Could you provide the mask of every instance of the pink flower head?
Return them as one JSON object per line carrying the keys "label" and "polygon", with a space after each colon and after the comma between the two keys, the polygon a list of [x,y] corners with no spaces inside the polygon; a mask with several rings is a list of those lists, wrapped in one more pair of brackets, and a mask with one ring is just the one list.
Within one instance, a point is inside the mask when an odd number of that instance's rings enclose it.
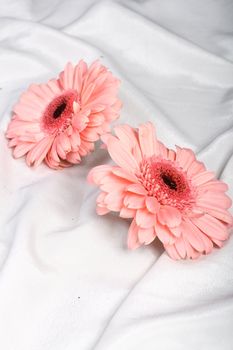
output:
{"label": "pink flower head", "polygon": [[26,155],[26,161],[29,166],[38,166],[43,160],[50,168],[57,169],[67,167],[80,162],[82,157],[85,156],[94,149],[94,142],[97,141],[102,134],[108,132],[110,123],[118,117],[121,104],[117,97],[119,84],[119,80],[114,77],[111,72],[97,61],[92,64],[89,68],[84,61],[80,61],[75,67],[70,63],[68,63],[57,79],[50,80],[47,84],[31,85],[27,91],[23,93],[19,101],[14,108],[14,114],[8,127],[6,135],[9,140],[9,146],[14,148],[13,153],[14,157],[18,158]]}
{"label": "pink flower head", "polygon": [[201,254],[207,254],[211,252],[215,243],[220,248],[229,235],[229,228],[233,222],[232,216],[227,210],[231,205],[231,199],[224,193],[228,188],[225,183],[216,179],[214,173],[206,170],[205,165],[197,160],[192,150],[184,148],[177,147],[175,151],[167,148],[155,137],[155,130],[152,124],[149,122],[142,125],[136,130],[127,125],[115,126],[115,136],[108,134],[101,136],[111,157],[117,165],[101,165],[92,169],[88,176],[88,181],[99,186],[101,191],[97,199],[97,214],[102,215],[112,211],[120,212],[121,218],[133,218],[128,233],[128,247],[132,249],[136,248],[143,244],[149,244],[157,237],[163,244],[169,255],[175,259],[196,258]]}

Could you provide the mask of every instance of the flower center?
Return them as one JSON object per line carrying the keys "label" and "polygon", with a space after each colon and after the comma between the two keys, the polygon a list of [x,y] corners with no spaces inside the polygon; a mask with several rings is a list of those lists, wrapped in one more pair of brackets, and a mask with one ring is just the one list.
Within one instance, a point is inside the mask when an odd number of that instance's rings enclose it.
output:
{"label": "flower center", "polygon": [[173,190],[177,190],[177,185],[175,181],[168,175],[162,173],[161,176],[161,177],[164,182],[169,188]]}
{"label": "flower center", "polygon": [[43,130],[50,134],[56,133],[58,134],[62,132],[69,127],[74,112],[73,109],[73,102],[79,100],[76,92],[72,90],[67,91],[61,95],[55,97],[48,105],[44,111],[41,124]]}
{"label": "flower center", "polygon": [[62,104],[58,106],[53,113],[53,118],[59,118],[66,108],[67,104],[64,102],[62,103],[60,103]]}
{"label": "flower center", "polygon": [[140,165],[140,171],[137,175],[144,188],[148,191],[148,195],[154,197],[158,200],[160,204],[172,206],[177,208],[180,210],[184,210],[192,206],[194,192],[185,172],[182,171],[182,169],[177,167],[176,163],[168,160],[163,159],[159,157],[152,157],[147,159],[144,159]]}

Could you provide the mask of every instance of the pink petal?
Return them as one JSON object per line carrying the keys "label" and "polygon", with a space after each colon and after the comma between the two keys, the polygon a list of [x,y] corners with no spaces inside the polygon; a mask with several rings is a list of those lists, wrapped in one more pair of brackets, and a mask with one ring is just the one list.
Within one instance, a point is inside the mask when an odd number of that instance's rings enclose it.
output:
{"label": "pink petal", "polygon": [[48,153],[44,161],[45,161],[46,164],[51,168],[56,170],[61,169],[60,164],[60,162],[53,161],[55,160],[51,157],[50,153]]}
{"label": "pink petal", "polygon": [[181,258],[181,257],[178,253],[174,245],[165,245],[164,247],[170,257],[175,260],[180,260]]}
{"label": "pink petal", "polygon": [[93,168],[92,168],[87,177],[87,181],[90,183],[93,183],[97,185],[100,185],[101,181],[105,176],[110,174],[111,172],[112,166],[106,165],[100,165]]}
{"label": "pink petal", "polygon": [[70,124],[65,131],[65,134],[70,137],[74,132],[74,130],[72,126]]}
{"label": "pink petal", "polygon": [[135,159],[130,153],[130,151],[123,146],[120,141],[119,141],[114,137],[109,137],[107,143],[108,151],[111,157],[114,161],[117,164],[121,167],[132,172],[133,172],[138,169],[138,165]]}
{"label": "pink petal", "polygon": [[53,99],[55,95],[53,91],[51,89],[48,84],[41,84],[40,86],[43,91],[46,95],[47,96],[51,99]]}
{"label": "pink petal", "polygon": [[133,174],[122,168],[118,167],[112,167],[112,173],[119,177],[123,178],[129,181],[136,183],[138,181],[137,177]]}
{"label": "pink petal", "polygon": [[170,227],[175,227],[180,225],[181,221],[181,214],[178,209],[168,206],[161,206],[159,211],[158,214],[158,218],[161,224],[166,225],[167,225]]}
{"label": "pink petal", "polygon": [[89,116],[89,120],[88,125],[92,127],[99,126],[105,121],[105,119],[104,114],[98,113],[94,113],[96,114],[92,114]]}
{"label": "pink petal", "polygon": [[[79,113],[75,115],[74,116],[72,120],[72,126],[76,129],[77,129],[78,132],[82,132],[86,127],[89,120],[88,117],[83,115],[83,113],[79,112],[81,113]],[[88,113],[87,111],[86,115]]]}
{"label": "pink petal", "polygon": [[114,192],[108,193],[106,196],[104,201],[108,209],[112,211],[120,211],[123,206],[123,194],[121,192],[115,191]]}
{"label": "pink petal", "polygon": [[84,141],[84,139],[83,141],[81,137],[81,144],[79,148],[79,152],[81,156],[85,156],[89,153],[94,150],[94,143]]}
{"label": "pink petal", "polygon": [[101,93],[106,85],[106,83],[105,85],[107,78],[108,80],[108,72],[107,72],[100,74],[99,74],[98,70],[100,69],[98,68],[97,68],[94,73],[95,74],[91,74],[94,76],[94,75],[98,78],[94,78],[95,80],[94,79],[95,84],[95,88],[94,93],[95,95]]}
{"label": "pink petal", "polygon": [[126,207],[122,207],[121,211],[120,212],[119,216],[123,218],[134,218],[136,213],[136,210],[127,208]]}
{"label": "pink petal", "polygon": [[35,122],[23,122],[25,121],[12,120],[8,126],[8,128],[6,134],[7,138],[11,138],[17,136],[22,136],[22,134],[27,133],[29,134],[40,133],[41,129],[40,124]]}
{"label": "pink petal", "polygon": [[145,229],[141,228],[138,229],[138,239],[140,243],[147,245],[151,243],[155,239],[156,235],[153,227]]}
{"label": "pink petal", "polygon": [[87,85],[86,89],[82,91],[81,100],[81,104],[87,104],[90,98],[91,98],[96,85],[94,84],[96,83],[89,83],[91,84]]}
{"label": "pink petal", "polygon": [[107,175],[103,178],[102,179],[100,183],[100,188],[106,192],[118,191],[126,191],[127,186],[128,188],[129,183],[127,180],[117,177],[114,174],[110,173],[111,174]]}
{"label": "pink petal", "polygon": [[[22,104],[30,106],[40,110],[43,111],[45,106],[44,105],[44,100],[38,97],[35,93],[30,90],[30,86],[29,89],[20,96],[19,104],[23,103]],[[18,102],[17,104],[14,106],[17,106]]]}
{"label": "pink petal", "polygon": [[152,123],[148,122],[139,126],[138,132],[140,145],[143,158],[144,157],[151,157],[155,155],[157,155],[159,150],[155,133],[155,129]]}
{"label": "pink petal", "polygon": [[34,84],[31,84],[29,88],[29,90],[39,97],[43,100],[44,100],[48,103],[52,102],[51,101],[51,97],[46,94],[41,87],[42,84],[38,85]]}
{"label": "pink petal", "polygon": [[81,158],[79,152],[69,152],[68,154],[67,152],[66,159],[67,161],[73,164],[77,164],[81,162]]}
{"label": "pink petal", "polygon": [[186,251],[186,247],[184,242],[183,237],[178,238],[175,242],[175,246],[178,253],[181,257],[183,259],[185,258],[187,253]]}
{"label": "pink petal", "polygon": [[92,112],[95,113],[103,112],[105,109],[106,108],[105,105],[97,104],[95,104],[92,108]]}
{"label": "pink petal", "polygon": [[102,192],[100,193],[99,194],[97,198],[96,201],[98,204],[103,204],[104,202],[105,196],[106,198],[107,193],[103,192]]}
{"label": "pink petal", "polygon": [[104,93],[97,95],[99,96],[93,96],[91,102],[90,102],[86,105],[89,107],[91,107],[92,104],[107,104],[111,105],[115,103],[117,99],[114,93],[115,87],[111,89],[110,89],[106,92],[102,92]]}
{"label": "pink petal", "polygon": [[87,65],[82,59],[75,68],[74,75],[73,86],[76,91],[77,89],[77,91],[79,94],[82,88],[83,82],[83,78],[87,71]]}
{"label": "pink petal", "polygon": [[146,206],[149,211],[150,212],[154,214],[158,212],[160,208],[160,204],[159,203],[155,197],[148,197],[147,195],[146,200]]}
{"label": "pink petal", "polygon": [[201,238],[204,245],[206,254],[209,254],[213,249],[213,244],[212,240],[203,233],[200,230],[199,236],[200,234],[200,238]]}
{"label": "pink petal", "polygon": [[35,143],[20,143],[22,144],[18,144],[13,151],[13,155],[15,158],[19,158],[23,156],[31,150],[35,145]]}
{"label": "pink petal", "polygon": [[220,248],[224,245],[224,241],[218,240],[214,238],[211,238],[212,240],[215,244],[216,245]]}
{"label": "pink petal", "polygon": [[161,225],[158,221],[155,225],[155,231],[157,235],[157,236],[162,243],[166,245],[169,244],[173,244],[175,242],[176,238],[172,235],[167,226],[163,225]]}
{"label": "pink petal", "polygon": [[79,147],[81,142],[79,133],[75,132],[73,132],[70,137],[70,143],[73,151],[79,150],[78,149]]}
{"label": "pink petal", "polygon": [[67,153],[71,151],[71,145],[69,137],[64,133],[61,133],[58,137],[58,141],[56,142],[59,142],[61,147],[62,147],[65,152]]}
{"label": "pink petal", "polygon": [[11,147],[15,147],[18,143],[18,141],[19,143],[18,138],[14,138],[8,141],[8,146]]}
{"label": "pink petal", "polygon": [[136,223],[134,219],[131,224],[129,229],[128,234],[127,244],[129,249],[135,249],[139,247],[141,245],[139,241],[138,240],[138,225],[137,227]]}
{"label": "pink petal", "polygon": [[205,172],[201,172],[193,176],[191,180],[193,185],[195,186],[199,186],[209,181],[214,179],[215,178],[215,174],[213,172],[207,171],[203,171]]}
{"label": "pink petal", "polygon": [[197,197],[196,204],[198,206],[205,208],[216,210],[220,207],[224,209],[227,209],[231,207],[232,203],[231,199],[225,194],[221,192],[209,192],[209,191]]}
{"label": "pink petal", "polygon": [[169,227],[169,229],[174,236],[179,237],[180,237],[181,233],[181,227],[179,226],[175,227]]}
{"label": "pink petal", "polygon": [[54,163],[55,162],[59,162],[58,163],[60,162],[60,158],[58,157],[57,150],[57,138],[55,138],[51,148],[49,152],[49,154],[52,158]]}
{"label": "pink petal", "polygon": [[54,95],[57,94],[55,95],[61,94],[61,90],[57,80],[55,79],[50,79],[52,80],[48,81],[48,83],[47,83],[50,88],[54,94]]}
{"label": "pink petal", "polygon": [[134,194],[130,193],[132,194],[126,194],[124,199],[124,203],[125,207],[132,209],[137,209],[144,208],[145,204],[145,197],[138,195]]}
{"label": "pink petal", "polygon": [[126,148],[129,149],[136,159],[139,164],[142,160],[141,150],[140,149],[137,137],[136,136],[135,132],[130,126],[125,124],[126,125],[120,125],[115,127],[114,130],[117,136],[123,145],[125,145]]}
{"label": "pink petal", "polygon": [[197,259],[200,255],[200,253],[195,250],[185,238],[184,237],[184,242],[187,254],[187,257],[191,259]]}
{"label": "pink petal", "polygon": [[233,223],[233,218],[231,214],[227,211],[224,209],[219,208],[217,209],[213,209],[205,208],[205,210],[210,216],[215,217],[215,218],[220,220],[230,225],[232,225]]}
{"label": "pink petal", "polygon": [[41,117],[42,113],[40,109],[36,108],[33,106],[25,105],[21,103],[17,103],[14,108],[14,112],[18,115],[20,116],[20,120],[27,121],[39,120]]}
{"label": "pink petal", "polygon": [[193,176],[199,173],[203,173],[206,169],[203,163],[198,161],[194,161],[190,166],[188,170],[187,171],[187,175],[190,176],[188,177]]}
{"label": "pink petal", "polygon": [[34,165],[35,167],[37,166],[43,161],[47,154],[53,142],[54,138],[50,136],[48,136],[40,141],[39,143],[35,145],[35,147],[31,149],[27,155],[26,160],[26,161],[29,167],[30,166]]}
{"label": "pink petal", "polygon": [[217,191],[224,192],[228,190],[228,185],[225,183],[221,181],[217,180],[213,181],[211,181],[204,184],[200,186],[199,185],[198,192],[211,191]]}
{"label": "pink petal", "polygon": [[56,139],[56,151],[59,157],[64,160],[66,159],[66,153],[63,147],[62,146],[61,142],[60,141],[58,136]]}
{"label": "pink petal", "polygon": [[153,214],[149,213],[147,209],[138,209],[136,215],[136,221],[137,225],[143,228],[148,228],[153,227],[156,221],[156,216]]}
{"label": "pink petal", "polygon": [[174,161],[175,161],[176,157],[176,152],[174,150],[170,149],[168,149],[167,152],[168,152],[167,157],[169,160]]}
{"label": "pink petal", "polygon": [[101,135],[101,138],[102,142],[105,144],[106,148],[110,139],[115,138],[116,139],[113,135],[109,133],[104,133],[106,134]]}
{"label": "pink petal", "polygon": [[205,247],[200,236],[200,230],[190,221],[183,221],[181,227],[182,225],[182,233],[186,240],[190,243],[193,248],[200,252],[203,252],[205,249]]}
{"label": "pink petal", "polygon": [[18,136],[18,141],[21,142],[29,142],[29,143],[31,142],[36,143],[42,140],[45,136],[45,135],[42,131],[41,133],[31,134],[26,134]]}
{"label": "pink petal", "polygon": [[179,164],[181,168],[185,171],[187,171],[193,162],[196,158],[194,153],[191,149],[181,148],[177,146],[176,145],[177,151],[177,153],[176,160]]}
{"label": "pink petal", "polygon": [[64,89],[66,90],[74,88],[73,87],[73,82],[74,70],[73,65],[69,62],[68,62],[64,70],[64,73],[60,75],[60,79],[62,80]]}
{"label": "pink petal", "polygon": [[99,215],[104,215],[108,213],[109,213],[110,210],[108,208],[99,206],[98,204],[96,208],[96,213]]}
{"label": "pink petal", "polygon": [[147,195],[147,191],[141,184],[137,184],[133,183],[135,184],[129,184],[131,185],[127,186],[127,190],[128,192],[132,192],[140,195],[145,195],[143,196]]}
{"label": "pink petal", "polygon": [[168,159],[168,149],[162,142],[158,141],[159,151],[160,156],[165,159]]}
{"label": "pink petal", "polygon": [[89,142],[94,142],[98,140],[100,136],[100,133],[99,133],[97,128],[86,127],[81,133],[82,137],[82,139],[83,139]]}
{"label": "pink petal", "polygon": [[225,240],[227,239],[229,235],[229,231],[226,225],[225,225],[217,219],[210,215],[206,214],[202,216],[197,218],[193,218],[191,219],[194,224],[209,237],[214,238],[220,240]]}

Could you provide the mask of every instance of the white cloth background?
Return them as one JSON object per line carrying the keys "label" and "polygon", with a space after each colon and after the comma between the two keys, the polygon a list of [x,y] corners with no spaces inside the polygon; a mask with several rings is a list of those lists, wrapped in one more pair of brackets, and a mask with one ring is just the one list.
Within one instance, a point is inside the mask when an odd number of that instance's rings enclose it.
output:
{"label": "white cloth background", "polygon": [[193,148],[207,165],[229,184],[231,196],[233,188],[233,1],[197,0],[100,1],[58,0],[0,0],[0,221],[0,349],[5,350],[120,350],[184,350],[233,350],[233,239],[229,240],[224,248],[196,261],[172,261],[163,251],[158,243],[132,252],[126,249],[126,239],[129,223],[110,214],[99,218],[95,213],[95,200],[98,189],[88,186],[85,177],[92,166],[109,161],[106,151],[99,149],[80,165],[63,171],[54,171],[42,166],[35,170],[27,168],[23,160],[14,160],[3,136],[11,115],[11,107],[31,82],[43,82],[58,74],[68,60],[74,63],[83,58],[89,63],[99,57],[121,80],[120,96],[124,104],[119,122],[126,122],[135,126],[149,119],[157,124],[159,138],[170,146],[177,144]]}

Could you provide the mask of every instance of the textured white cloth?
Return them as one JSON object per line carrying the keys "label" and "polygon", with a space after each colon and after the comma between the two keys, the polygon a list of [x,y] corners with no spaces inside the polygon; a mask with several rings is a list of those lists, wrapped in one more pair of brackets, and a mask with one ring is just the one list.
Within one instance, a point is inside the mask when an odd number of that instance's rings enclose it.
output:
{"label": "textured white cloth", "polygon": [[90,167],[110,160],[105,150],[98,150],[80,165],[60,172],[51,170],[43,165],[35,170],[27,168],[23,160],[14,160],[3,136],[10,118],[12,106],[31,82],[43,82],[56,75],[68,61],[76,62],[83,58],[89,63],[99,57],[121,80],[120,96],[124,104],[119,122],[127,122],[134,126],[148,120],[155,122],[160,139],[172,148],[176,144],[193,148],[207,165],[229,184],[231,196],[233,192],[233,13],[233,1],[197,0],[99,1],[50,0],[1,0],[0,5],[0,205],[0,349],[5,350],[153,350],[233,350],[233,239],[229,240],[224,248],[196,261],[172,261],[163,251],[159,243],[131,252],[126,249],[128,222],[110,214],[99,218],[95,213],[95,200],[98,190],[88,185],[85,179]]}

